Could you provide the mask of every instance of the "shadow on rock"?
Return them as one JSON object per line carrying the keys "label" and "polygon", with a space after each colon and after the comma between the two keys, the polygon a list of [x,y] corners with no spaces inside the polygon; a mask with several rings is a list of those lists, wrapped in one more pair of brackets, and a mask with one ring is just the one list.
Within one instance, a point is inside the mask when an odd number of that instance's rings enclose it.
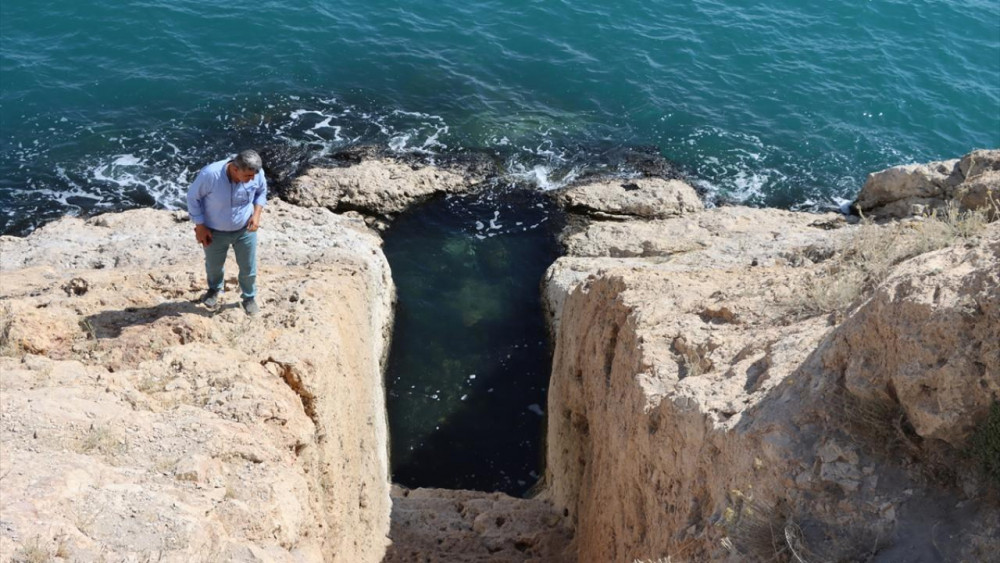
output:
{"label": "shadow on rock", "polygon": [[137,308],[130,307],[123,310],[107,311],[85,317],[84,322],[92,332],[94,337],[98,339],[108,339],[120,337],[123,329],[130,326],[143,325],[150,325],[162,318],[171,317],[180,317],[186,314],[192,314],[207,317],[213,316],[214,312],[196,302],[186,301],[174,301],[160,304],[153,307]]}

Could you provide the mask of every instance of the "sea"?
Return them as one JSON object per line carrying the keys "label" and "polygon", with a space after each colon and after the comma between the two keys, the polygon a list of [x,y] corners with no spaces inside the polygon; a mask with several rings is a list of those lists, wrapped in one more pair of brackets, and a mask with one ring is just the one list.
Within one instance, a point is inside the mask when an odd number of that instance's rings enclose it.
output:
{"label": "sea", "polygon": [[426,156],[482,150],[495,155],[509,181],[548,191],[592,171],[620,172],[612,156],[619,147],[646,147],[677,164],[709,200],[799,209],[835,209],[855,196],[868,172],[896,164],[954,158],[976,148],[1000,147],[1000,4],[994,0],[768,0],[632,0],[340,1],[124,0],[120,2],[4,0],[0,4],[0,233],[22,235],[57,217],[139,207],[184,208],[184,191],[199,167],[246,147],[279,144],[303,149],[316,160],[345,146],[373,143],[399,153]]}

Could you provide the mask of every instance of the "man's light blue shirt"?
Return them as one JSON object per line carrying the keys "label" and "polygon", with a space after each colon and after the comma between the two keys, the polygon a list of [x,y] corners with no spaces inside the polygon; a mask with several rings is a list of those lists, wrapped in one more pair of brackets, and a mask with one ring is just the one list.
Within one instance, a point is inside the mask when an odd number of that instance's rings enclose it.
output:
{"label": "man's light blue shirt", "polygon": [[243,183],[231,182],[226,172],[226,165],[231,161],[227,159],[206,165],[199,173],[189,188],[187,196],[188,210],[193,221],[197,224],[203,224],[213,230],[233,232],[241,230],[246,226],[253,212],[254,205],[266,206],[267,185],[263,170],[259,171],[250,181]]}

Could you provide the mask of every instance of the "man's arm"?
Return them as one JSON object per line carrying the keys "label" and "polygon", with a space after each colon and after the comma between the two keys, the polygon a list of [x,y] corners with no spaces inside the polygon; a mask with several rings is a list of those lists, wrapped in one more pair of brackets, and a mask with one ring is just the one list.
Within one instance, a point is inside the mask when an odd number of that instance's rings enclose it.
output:
{"label": "man's arm", "polygon": [[267,188],[267,184],[263,169],[258,174],[259,181],[255,190],[253,202],[254,211],[247,225],[247,230],[252,232],[259,229],[262,211],[266,204]]}
{"label": "man's arm", "polygon": [[188,209],[190,217],[195,224],[195,236],[198,243],[204,246],[208,246],[212,240],[211,232],[205,224],[204,209],[202,201],[205,195],[203,191],[207,183],[204,178],[203,174],[200,172],[188,190],[187,197]]}
{"label": "man's arm", "polygon": [[247,230],[252,232],[258,230],[260,223],[261,214],[263,209],[263,206],[255,204],[253,213],[247,225]]}

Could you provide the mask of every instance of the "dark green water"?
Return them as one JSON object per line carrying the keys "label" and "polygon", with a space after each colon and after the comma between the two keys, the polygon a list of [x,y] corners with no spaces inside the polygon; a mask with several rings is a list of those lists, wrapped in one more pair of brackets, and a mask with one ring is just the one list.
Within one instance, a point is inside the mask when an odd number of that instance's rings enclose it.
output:
{"label": "dark green water", "polygon": [[544,272],[557,256],[554,233],[560,218],[546,197],[533,190],[509,188],[475,196],[455,196],[430,202],[402,216],[385,235],[385,250],[398,286],[397,318],[387,377],[393,481],[409,486],[460,488],[523,494],[539,478],[542,455],[543,418],[550,365],[550,352],[541,307],[539,285]]}

